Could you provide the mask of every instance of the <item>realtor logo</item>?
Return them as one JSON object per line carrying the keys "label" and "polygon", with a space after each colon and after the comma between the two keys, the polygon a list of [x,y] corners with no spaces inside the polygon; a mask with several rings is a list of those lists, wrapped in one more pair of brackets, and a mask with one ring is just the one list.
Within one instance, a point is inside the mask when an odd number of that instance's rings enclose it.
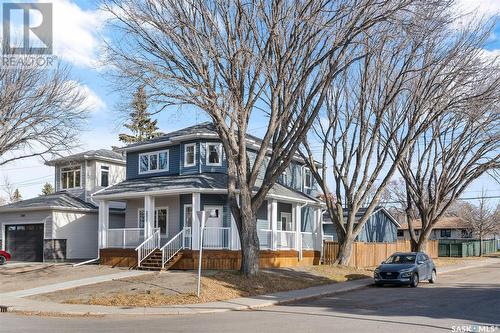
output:
{"label": "realtor logo", "polygon": [[[4,3],[2,7],[3,13],[3,19],[2,23],[3,31],[2,41],[3,45],[2,49],[4,55],[51,55],[53,50],[52,25],[52,3]],[[15,27],[20,25],[23,31],[16,31]]]}

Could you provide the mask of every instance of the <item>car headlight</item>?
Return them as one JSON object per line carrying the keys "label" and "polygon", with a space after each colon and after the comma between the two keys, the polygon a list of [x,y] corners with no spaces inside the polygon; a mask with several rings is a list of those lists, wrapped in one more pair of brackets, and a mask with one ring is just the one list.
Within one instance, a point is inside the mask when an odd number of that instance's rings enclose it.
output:
{"label": "car headlight", "polygon": [[401,273],[401,277],[405,278],[410,277],[411,277],[411,276],[413,272],[410,270],[406,270],[408,271],[402,271]]}

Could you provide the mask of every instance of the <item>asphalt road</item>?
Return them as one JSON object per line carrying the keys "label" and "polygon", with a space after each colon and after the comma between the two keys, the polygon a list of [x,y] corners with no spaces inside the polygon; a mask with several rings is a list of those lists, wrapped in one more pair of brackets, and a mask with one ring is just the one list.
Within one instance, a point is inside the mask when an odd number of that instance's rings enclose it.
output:
{"label": "asphalt road", "polygon": [[[370,287],[352,292],[284,306],[276,306],[258,310],[187,316],[79,318],[53,318],[0,313],[0,332],[69,332],[73,333],[84,332],[212,332],[357,332],[449,332],[465,325],[476,324],[492,324],[500,326],[500,261],[495,264],[478,268],[468,269],[440,276],[437,284],[421,283],[418,288],[396,287]],[[487,332],[500,332],[500,327]]]}

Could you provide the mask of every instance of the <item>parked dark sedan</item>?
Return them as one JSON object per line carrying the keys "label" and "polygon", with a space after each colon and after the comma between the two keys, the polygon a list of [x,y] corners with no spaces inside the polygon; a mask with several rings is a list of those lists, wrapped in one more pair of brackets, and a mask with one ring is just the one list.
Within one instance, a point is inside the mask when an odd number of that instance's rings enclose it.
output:
{"label": "parked dark sedan", "polygon": [[412,287],[417,287],[420,281],[427,280],[431,283],[436,282],[437,278],[436,268],[431,258],[427,254],[420,252],[410,252],[406,253],[395,253],[374,270],[374,278],[376,286],[381,286],[384,284],[394,284],[409,285]]}

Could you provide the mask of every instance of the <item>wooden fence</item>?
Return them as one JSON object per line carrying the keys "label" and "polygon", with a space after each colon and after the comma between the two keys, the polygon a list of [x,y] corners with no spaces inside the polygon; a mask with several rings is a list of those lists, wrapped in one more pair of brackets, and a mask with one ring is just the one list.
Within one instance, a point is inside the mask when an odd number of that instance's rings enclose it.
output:
{"label": "wooden fence", "polygon": [[[349,265],[353,267],[369,267],[378,266],[381,262],[385,260],[392,254],[396,252],[407,252],[411,251],[410,242],[409,240],[404,240],[393,243],[377,243],[355,242],[353,246],[353,251]],[[339,249],[339,245],[337,242],[329,241],[324,241],[323,254],[323,264],[332,264],[337,257]],[[426,254],[433,258],[438,258],[438,240],[428,241]]]}

